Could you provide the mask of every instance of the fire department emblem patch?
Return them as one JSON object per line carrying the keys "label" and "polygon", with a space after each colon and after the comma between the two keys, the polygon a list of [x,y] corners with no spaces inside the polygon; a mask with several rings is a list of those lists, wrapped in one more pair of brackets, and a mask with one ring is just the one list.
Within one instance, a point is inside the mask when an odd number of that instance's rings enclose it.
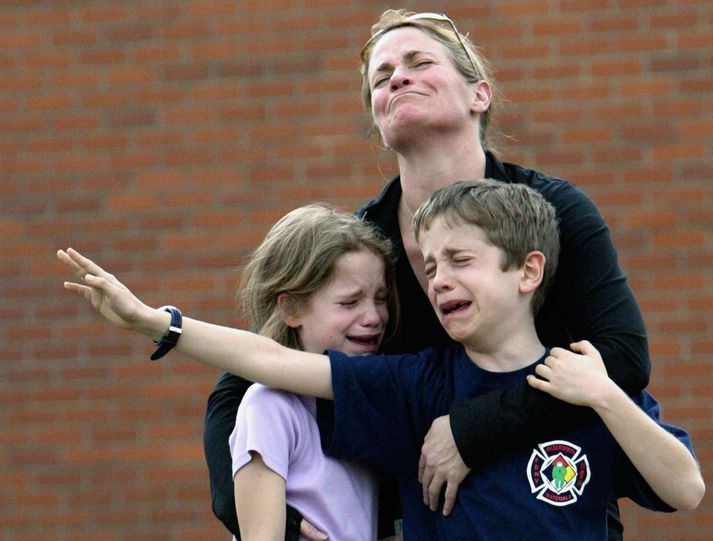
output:
{"label": "fire department emblem patch", "polygon": [[581,448],[564,440],[556,440],[540,444],[534,449],[528,463],[527,474],[532,493],[537,494],[536,498],[554,506],[565,506],[575,503],[582,493],[590,478],[590,470],[586,455],[581,455]]}

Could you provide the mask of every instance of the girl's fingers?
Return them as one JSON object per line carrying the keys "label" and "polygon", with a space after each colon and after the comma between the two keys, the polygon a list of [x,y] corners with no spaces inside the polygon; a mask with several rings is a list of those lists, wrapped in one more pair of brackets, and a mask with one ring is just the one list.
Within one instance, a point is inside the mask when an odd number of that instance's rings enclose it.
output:
{"label": "girl's fingers", "polygon": [[72,248],[68,248],[67,253],[71,258],[79,267],[83,269],[85,274],[93,274],[98,276],[104,274],[105,274],[104,270],[91,260],[85,257],[77,251]]}
{"label": "girl's fingers", "polygon": [[73,291],[80,291],[81,289],[87,287],[73,282],[71,282],[65,281],[63,285],[66,290]]}
{"label": "girl's fingers", "polygon": [[57,255],[58,259],[65,264],[70,267],[70,270],[77,275],[81,277],[82,275],[82,270],[80,266],[70,257],[68,253],[63,250],[58,250]]}
{"label": "girl's fingers", "polygon": [[[75,274],[84,281],[87,282],[87,278],[96,285],[97,283],[96,278],[101,277],[107,280],[113,277],[91,260],[85,257],[81,253],[69,247],[66,252],[62,250],[57,251],[57,257],[63,262],[68,265]],[[92,274],[95,279],[92,281]]]}
{"label": "girl's fingers", "polygon": [[91,287],[76,283],[72,282],[64,282],[64,288],[68,291],[70,291],[80,295],[89,301],[93,301],[93,291]]}
{"label": "girl's fingers", "polygon": [[69,266],[70,270],[82,280],[87,273],[87,267],[77,258],[80,254],[70,248],[66,251],[60,250],[57,253],[58,258],[64,263]]}

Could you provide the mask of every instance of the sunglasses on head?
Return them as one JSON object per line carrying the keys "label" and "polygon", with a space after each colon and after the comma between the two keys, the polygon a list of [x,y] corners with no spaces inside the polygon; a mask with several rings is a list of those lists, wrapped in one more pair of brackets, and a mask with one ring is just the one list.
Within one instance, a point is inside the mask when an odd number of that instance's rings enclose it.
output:
{"label": "sunglasses on head", "polygon": [[[460,33],[452,20],[444,14],[434,13],[417,13],[405,18],[402,24],[415,21],[422,20],[432,21],[440,23],[445,23],[445,26],[454,33],[457,39],[467,56],[473,68],[475,75],[480,74],[480,70],[478,69],[470,51],[467,47]],[[366,43],[363,50],[367,50],[375,39],[393,28],[383,29],[378,31],[373,34]]]}

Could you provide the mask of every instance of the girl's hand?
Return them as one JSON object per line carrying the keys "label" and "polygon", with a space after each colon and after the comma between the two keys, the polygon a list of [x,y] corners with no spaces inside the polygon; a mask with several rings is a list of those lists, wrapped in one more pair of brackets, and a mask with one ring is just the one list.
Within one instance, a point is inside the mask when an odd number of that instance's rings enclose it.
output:
{"label": "girl's hand", "polygon": [[96,310],[109,321],[121,328],[138,331],[151,336],[158,332],[158,339],[162,334],[160,329],[151,331],[147,323],[153,313],[157,312],[146,305],[133,295],[130,290],[109,273],[95,263],[72,248],[68,248],[66,252],[62,250],[57,251],[57,258],[64,263],[81,279],[83,283],[64,282],[64,289],[80,294],[89,301]]}

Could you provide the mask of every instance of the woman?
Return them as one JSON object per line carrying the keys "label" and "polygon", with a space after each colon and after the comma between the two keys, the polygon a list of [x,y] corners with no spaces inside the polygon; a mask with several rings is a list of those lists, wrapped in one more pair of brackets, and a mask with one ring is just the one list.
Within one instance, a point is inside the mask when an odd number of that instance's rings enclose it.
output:
{"label": "woman", "polygon": [[[357,213],[377,226],[392,242],[397,263],[396,278],[401,310],[400,327],[388,351],[411,352],[448,341],[424,293],[423,264],[411,232],[412,213],[434,190],[460,180],[485,177],[528,185],[540,192],[557,210],[562,248],[557,276],[536,321],[538,333],[545,346],[564,346],[585,338],[601,353],[610,377],[629,394],[646,387],[650,367],[646,334],[641,313],[619,265],[608,228],[597,208],[585,194],[566,181],[498,160],[489,147],[488,132],[496,92],[486,64],[466,36],[459,33],[451,20],[442,15],[384,11],[362,51],[362,97],[384,144],[396,153],[400,174]],[[559,427],[575,427],[586,421],[580,411],[531,388],[524,382],[513,387],[453,403],[449,415],[436,420],[426,438],[421,465],[425,504],[436,510],[442,487],[446,485],[443,513],[451,510],[459,484],[473,466],[481,466],[502,453],[524,447],[546,432],[555,417]],[[233,376],[224,376],[209,399],[204,443],[211,479],[214,512],[235,532],[227,437],[232,429],[231,418],[240,400],[241,381]],[[616,519],[610,529],[610,540],[621,536]]]}

